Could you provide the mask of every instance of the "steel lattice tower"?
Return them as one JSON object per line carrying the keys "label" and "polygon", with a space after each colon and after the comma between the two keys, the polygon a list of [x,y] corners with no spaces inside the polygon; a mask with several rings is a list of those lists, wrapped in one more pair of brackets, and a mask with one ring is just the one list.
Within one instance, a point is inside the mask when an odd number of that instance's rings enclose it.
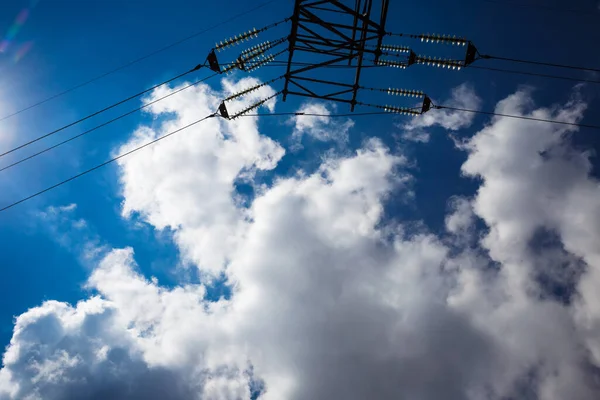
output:
{"label": "steel lattice tower", "polygon": [[[289,53],[283,93],[283,101],[289,94],[340,102],[349,104],[352,112],[357,103],[356,97],[360,86],[360,78],[365,54],[372,54],[376,63],[381,53],[381,44],[386,33],[385,29],[389,0],[382,0],[378,21],[372,19],[373,0],[356,0],[353,9],[337,0],[296,0],[291,21],[292,25],[289,40]],[[346,61],[355,66],[354,83],[335,80],[324,80],[310,76],[310,72],[323,67]],[[299,68],[292,67],[302,52],[318,55],[318,60],[310,65]]]}

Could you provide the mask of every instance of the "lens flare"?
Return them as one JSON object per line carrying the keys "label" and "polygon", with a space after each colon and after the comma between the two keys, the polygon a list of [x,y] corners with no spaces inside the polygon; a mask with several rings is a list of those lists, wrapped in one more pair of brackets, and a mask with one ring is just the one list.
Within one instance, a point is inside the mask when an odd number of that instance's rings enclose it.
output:
{"label": "lens flare", "polygon": [[18,62],[29,52],[33,45],[33,41],[28,41],[21,45],[14,56],[13,60],[15,64]]}
{"label": "lens flare", "polygon": [[[39,0],[33,0],[28,8],[22,9],[17,15],[13,23],[8,30],[4,37],[0,43],[0,53],[6,53],[14,42],[15,39],[22,28],[28,19],[30,15],[32,10],[37,4]],[[31,44],[27,42],[21,46],[15,58],[16,59],[21,59],[24,55],[31,48]],[[26,50],[21,54],[23,48]]]}
{"label": "lens flare", "polygon": [[22,27],[28,18],[29,14],[29,9],[24,9],[18,14],[13,23],[6,34],[0,46],[0,52],[6,52],[10,46],[11,43],[17,35],[19,31]]}

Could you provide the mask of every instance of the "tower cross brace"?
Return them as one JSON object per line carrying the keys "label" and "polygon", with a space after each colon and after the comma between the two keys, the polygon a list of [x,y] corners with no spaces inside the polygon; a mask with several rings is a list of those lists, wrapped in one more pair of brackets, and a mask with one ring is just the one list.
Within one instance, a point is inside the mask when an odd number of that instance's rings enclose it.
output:
{"label": "tower cross brace", "polygon": [[[373,0],[355,0],[354,9],[339,0],[296,0],[291,21],[292,26],[289,38],[289,53],[283,92],[283,102],[290,95],[294,95],[340,102],[349,104],[352,112],[357,104],[356,100],[365,54],[372,54],[376,63],[381,53],[381,43],[386,33],[384,29],[390,0],[382,0],[379,21],[371,19]],[[354,79],[353,83],[336,80],[322,80],[310,75],[310,72],[326,66],[342,63],[342,62],[355,67]],[[311,53],[317,61],[301,68],[293,68],[294,62],[302,53]]]}

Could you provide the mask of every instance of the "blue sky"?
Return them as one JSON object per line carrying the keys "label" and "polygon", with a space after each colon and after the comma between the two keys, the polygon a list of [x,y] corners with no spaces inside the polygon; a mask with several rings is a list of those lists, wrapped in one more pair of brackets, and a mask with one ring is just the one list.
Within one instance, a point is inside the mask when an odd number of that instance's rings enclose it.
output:
{"label": "blue sky", "polygon": [[[0,241],[2,278],[0,284],[0,345],[7,346],[13,334],[14,318],[49,299],[73,304],[102,289],[84,287],[99,261],[81,256],[90,243],[98,246],[100,253],[132,246],[142,276],[155,276],[166,289],[200,281],[195,268],[178,268],[184,261],[171,229],[159,230],[139,217],[122,218],[123,186],[118,180],[119,166],[111,165],[0,214]],[[16,1],[0,3],[0,34],[8,33],[19,13],[29,7],[29,14],[6,50],[0,54],[0,115],[5,115],[142,56],[254,6],[244,1],[204,2],[176,0],[168,1]],[[385,221],[402,221],[412,235],[425,229],[435,235],[443,235],[451,207],[451,196],[474,197],[481,188],[481,178],[460,173],[471,153],[457,149],[449,134],[459,138],[470,138],[491,120],[480,114],[452,133],[438,122],[419,129],[430,134],[426,144],[401,138],[406,120],[399,117],[356,117],[345,145],[305,138],[301,150],[289,151],[274,169],[259,173],[256,185],[291,176],[300,168],[308,175],[318,170],[324,157],[333,152],[340,157],[356,153],[369,137],[378,137],[384,145],[409,160],[402,167],[411,178],[409,196],[402,186],[385,199]],[[594,67],[600,66],[600,55],[592,45],[600,40],[598,1],[544,2],[547,6],[585,11],[581,13],[472,0],[427,2],[391,2],[387,29],[394,32],[456,34],[472,40],[481,52],[501,56]],[[173,76],[201,62],[215,42],[253,27],[258,28],[291,15],[292,1],[277,1],[265,8],[188,41],[45,104],[0,122],[0,135],[13,135],[15,145],[68,123]],[[540,108],[566,103],[573,92],[574,82],[466,68],[459,72],[416,66],[405,70],[389,69],[365,70],[363,83],[370,86],[420,89],[441,103],[451,98],[453,90],[463,84],[480,98],[479,109],[493,111],[499,102],[524,87],[531,87],[531,98]],[[0,207],[107,159],[117,148],[131,139],[133,131],[140,125],[159,127],[165,118],[138,113],[22,165],[0,173]],[[140,105],[138,99],[30,147],[40,149]],[[590,180],[598,177],[600,165],[593,154],[600,145],[596,131],[584,129],[572,135],[572,148],[592,153]],[[292,124],[280,118],[265,118],[259,122],[261,133],[289,147]],[[479,65],[600,80],[595,74],[482,60]],[[588,109],[583,115],[582,123],[600,125],[597,84],[589,84],[578,89]],[[264,81],[283,73],[283,68],[262,68],[252,75]],[[277,102],[276,111],[295,111],[303,102],[292,97],[287,103]],[[214,299],[227,292],[217,278],[207,297]],[[399,99],[366,95],[359,100],[387,104]],[[239,192],[251,196],[261,191],[246,185]],[[394,37],[388,43],[414,45]],[[220,88],[218,78],[208,82],[216,90]],[[424,52],[439,49],[415,44]],[[337,112],[347,112],[345,105],[338,105]],[[2,161],[16,160],[24,151]],[[56,211],[74,203],[74,209]],[[199,71],[197,77],[206,77],[207,71]],[[30,48],[18,58],[19,49]],[[341,129],[335,123],[327,129]],[[536,4],[522,0],[518,4]],[[275,38],[270,32],[264,38]]]}

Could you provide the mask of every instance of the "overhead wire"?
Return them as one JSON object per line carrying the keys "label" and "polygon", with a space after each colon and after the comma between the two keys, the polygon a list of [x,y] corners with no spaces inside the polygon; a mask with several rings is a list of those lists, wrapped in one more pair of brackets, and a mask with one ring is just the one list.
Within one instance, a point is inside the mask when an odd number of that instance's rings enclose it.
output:
{"label": "overhead wire", "polygon": [[337,113],[333,114],[317,113],[293,112],[281,112],[277,113],[265,113],[245,114],[241,117],[249,117],[251,116],[256,117],[279,116],[299,116],[322,117],[329,117],[334,118],[356,116],[379,115],[394,115],[387,112],[373,112],[351,113]]}
{"label": "overhead wire", "polygon": [[121,119],[127,116],[131,115],[178,93],[191,87],[195,86],[212,78],[220,74],[216,73],[209,76],[191,83],[168,94],[129,111],[92,128],[55,144],[21,159],[5,166],[0,168],[0,172],[4,171],[15,166],[34,158],[63,145],[97,130]]}
{"label": "overhead wire", "polygon": [[[43,154],[81,137],[93,132],[125,117],[133,114],[170,97],[189,88],[197,85],[219,75],[219,73],[214,73],[214,74],[184,86],[168,94],[129,111],[83,132],[73,136],[55,144],[12,163],[0,168],[0,172],[4,171]],[[267,82],[270,83],[282,78],[283,78],[283,75]]]}
{"label": "overhead wire", "polygon": [[594,68],[561,64],[522,59],[505,57],[490,55],[480,55],[480,59],[492,59],[512,62],[528,64],[544,66],[560,68],[576,70],[585,71],[596,72],[600,72],[600,68]]}
{"label": "overhead wire", "polygon": [[[114,162],[118,160],[188,128],[210,118],[218,116],[217,112],[211,114],[150,141],[137,147],[94,166],[64,180],[0,208],[0,212],[5,211],[15,206],[49,191]],[[594,129],[600,129],[600,126],[539,118],[475,110],[449,106],[436,105],[432,105],[432,109],[447,109],[457,111],[520,119],[541,122],[589,128]],[[330,114],[294,112],[283,112],[285,113],[255,114],[247,114],[241,115],[238,117],[280,116],[294,116],[335,117],[359,116],[370,115],[396,115],[383,112],[377,112]]]}
{"label": "overhead wire", "polygon": [[[565,80],[577,82],[592,83],[600,83],[600,81],[596,80],[580,78],[568,77],[556,75],[536,73],[532,72],[524,71],[519,71],[507,69],[479,66],[471,64],[465,67],[468,68],[486,70],[509,73],[541,77],[553,79]],[[384,55],[387,57],[405,58],[408,57],[404,54],[400,54],[388,53]],[[458,62],[463,60],[454,60],[450,59],[446,61]],[[494,57],[488,57],[491,58],[496,58]]]}
{"label": "overhead wire", "polygon": [[[593,72],[600,72],[600,68],[596,68],[572,65],[555,63],[533,60],[529,60],[517,58],[506,57],[487,54],[481,54],[477,49],[476,52],[477,56],[474,61],[481,59],[490,59],[513,62],[527,64],[551,67],[568,69]],[[473,43],[463,38],[452,38],[441,35],[433,35],[433,38],[430,35],[387,32],[384,34],[388,36],[403,37],[414,39],[418,39],[422,41],[429,38],[439,43],[441,39],[444,43],[453,43],[458,40],[464,45],[469,44],[470,47]],[[399,57],[403,57],[406,55],[393,55]]]}
{"label": "overhead wire", "polygon": [[237,14],[227,19],[202,30],[189,35],[140,57],[126,63],[114,69],[108,71],[51,96],[0,118],[0,122],[17,115],[48,102],[101,79],[149,58],[174,47],[219,27],[248,14],[258,10],[276,1],[277,0],[269,0],[243,12]]}
{"label": "overhead wire", "polygon": [[[92,172],[151,145],[193,126],[212,117],[216,117],[219,113],[215,112],[170,132],[130,150],[85,170],[77,174],[20,199],[0,208],[0,212],[5,211],[15,206],[38,196]],[[389,113],[379,112],[352,113],[342,114],[327,114],[311,113],[296,112],[292,113],[251,114],[245,114],[238,117],[273,116],[282,116],[286,115],[307,116],[319,117],[326,116],[335,118],[338,117],[372,115],[381,115],[385,114],[390,115]]]}
{"label": "overhead wire", "polygon": [[151,145],[159,141],[171,136],[203,121],[216,116],[216,113],[209,114],[211,115],[206,116],[157,138],[153,140],[103,162],[55,184],[30,195],[1,208],[0,209],[0,213],[15,206],[49,191],[65,184],[100,168],[110,164],[120,159]]}
{"label": "overhead wire", "polygon": [[474,65],[470,65],[466,68],[471,69],[476,69],[485,70],[515,74],[523,75],[540,77],[553,79],[566,80],[576,82],[600,84],[600,81],[588,79],[569,77],[555,75],[543,74],[525,71],[512,70],[508,69],[480,66]]}
{"label": "overhead wire", "polygon": [[[595,83],[600,83],[600,81],[596,80],[580,78],[568,77],[556,75],[536,73],[532,72],[524,71],[519,71],[500,68],[486,67],[471,64],[465,67],[468,68],[486,70],[509,73],[541,77],[554,79],[567,80],[576,82]],[[402,54],[387,53],[385,56],[390,57],[388,56],[399,58],[406,58],[406,55]],[[457,62],[462,60],[451,60],[451,59],[447,61],[453,61]]]}
{"label": "overhead wire", "polygon": [[199,66],[175,76],[151,87],[112,104],[85,116],[79,119],[67,124],[47,133],[37,137],[1,153],[0,154],[0,158],[39,141],[78,124],[96,116],[143,95],[159,87],[167,84],[185,76],[203,67],[199,65]]}
{"label": "overhead wire", "polygon": [[[167,84],[203,68],[207,68],[207,60],[203,64],[199,64],[191,69],[144,90],[94,112],[83,117],[77,120],[62,126],[54,130],[19,145],[1,153],[0,154],[0,158],[39,141],[85,121],[121,105],[133,99],[141,96],[159,87]],[[261,31],[275,26],[287,20],[287,19],[269,25],[261,29]]]}
{"label": "overhead wire", "polygon": [[[546,11],[559,12],[561,13],[568,12],[576,14],[590,16],[594,16],[594,11],[597,13],[597,10],[592,10],[572,9],[559,7],[555,7],[542,4],[536,4],[511,2],[495,0],[476,0],[478,1],[510,7],[532,8],[545,10]],[[595,16],[599,16],[597,14]]]}
{"label": "overhead wire", "polygon": [[556,124],[587,128],[600,130],[600,125],[594,125],[578,123],[563,121],[532,117],[522,116],[510,114],[499,113],[487,111],[475,110],[468,109],[456,107],[439,105],[432,105],[432,109],[445,109],[464,112],[487,115],[503,117],[526,120],[538,122],[542,122]]}
{"label": "overhead wire", "polygon": [[[4,171],[41,155],[79,138],[84,136],[121,119],[144,109],[151,105],[163,100],[220,74],[216,73],[205,78],[196,81],[166,95],[122,114],[71,137],[11,163],[0,168],[0,172]],[[57,133],[82,121],[82,119],[60,128],[54,131],[41,136],[29,142],[23,144],[0,155],[1,157],[42,139],[55,133]],[[139,96],[160,86],[170,83],[172,79],[154,86],[139,94]],[[123,101],[114,106],[122,104],[134,97],[139,97],[135,95]],[[272,63],[264,66],[285,66],[287,63],[276,65]],[[300,66],[309,65],[309,63],[291,63]],[[348,68],[348,65],[330,66],[331,67],[337,67]],[[100,111],[87,117],[90,118],[100,113]],[[355,116],[360,114],[351,114]]]}
{"label": "overhead wire", "polygon": [[[146,143],[94,166],[66,179],[33,194],[16,201],[0,209],[1,212],[40,195],[129,155],[210,118],[218,116],[218,112],[215,112]],[[49,133],[41,136],[1,154],[1,157],[86,120],[173,81],[206,66],[206,61],[205,63],[136,94]],[[215,74],[187,85],[169,94],[103,123],[91,129],[63,141],[0,169],[2,171],[46,152],[136,112],[219,74]],[[439,105],[432,105],[432,109],[443,109],[494,116],[573,126],[600,130],[600,126],[516,115],[507,114]],[[274,113],[260,113],[239,115],[241,117],[291,116],[324,117],[336,118],[343,117],[353,117],[373,115],[395,115],[386,112],[379,111],[375,112],[327,114],[323,113],[288,112]],[[529,64],[587,71],[600,72],[600,69],[511,58],[488,55],[478,55],[482,59],[494,59]],[[522,71],[506,70],[498,68],[471,66],[473,68],[559,79],[600,83],[599,81],[587,80]],[[126,67],[192,38],[220,25],[218,24],[201,32],[183,39],[148,55],[133,61],[117,69],[94,78],[96,80]],[[1,121],[37,105],[33,105],[6,117],[0,118]],[[287,65],[287,63],[280,63],[276,61],[268,65],[273,67]],[[341,68],[355,67],[344,65],[329,65],[330,68],[343,67]],[[246,12],[248,13],[275,1],[271,0],[258,7]],[[293,65],[313,65],[310,63],[294,62]],[[219,24],[225,23],[240,16],[239,15]],[[404,36],[404,34],[391,34],[397,36]],[[92,80],[77,87],[93,82]],[[76,86],[69,90],[76,90]],[[378,64],[371,67],[380,67]]]}
{"label": "overhead wire", "polygon": [[[33,154],[10,164],[0,168],[0,172],[8,169],[47,152],[69,142],[92,132],[96,130],[145,108],[180,92],[190,87],[199,84],[219,74],[215,74],[187,85],[158,99],[152,101],[118,116],[112,119],[83,132]],[[288,113],[254,114],[248,114],[255,116],[267,116],[290,115],[299,116],[303,115],[308,116],[327,116],[329,115],[310,114],[294,112]],[[344,116],[382,115],[389,114],[384,112],[373,112],[369,113],[331,114],[329,116],[339,117]],[[529,73],[521,71],[515,71],[496,69],[491,69],[506,72],[523,73],[537,76],[542,74]],[[562,78],[571,80],[578,80],[573,78],[553,76],[546,77]],[[471,110],[455,109],[459,111],[474,112],[480,112],[475,110]],[[530,117],[523,117],[521,119],[538,120]],[[547,122],[563,123],[558,121],[541,120]],[[471,66],[474,68],[487,69],[491,68]],[[434,108],[450,108],[443,106],[437,106]],[[502,115],[504,116],[517,118],[517,116]],[[493,113],[486,113],[492,115],[497,115]],[[362,88],[366,90],[371,88]],[[305,63],[299,63],[302,65]]]}

